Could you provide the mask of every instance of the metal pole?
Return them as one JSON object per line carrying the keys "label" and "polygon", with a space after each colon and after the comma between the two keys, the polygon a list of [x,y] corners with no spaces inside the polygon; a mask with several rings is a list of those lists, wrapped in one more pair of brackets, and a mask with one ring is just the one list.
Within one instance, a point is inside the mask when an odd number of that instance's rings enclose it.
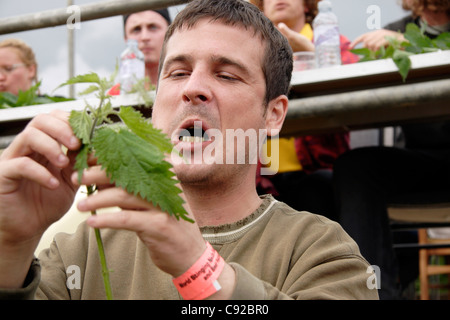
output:
{"label": "metal pole", "polygon": [[415,83],[360,90],[289,100],[288,111],[280,136],[296,136],[308,134],[317,134],[329,132],[356,130],[366,128],[377,128],[415,121],[439,121],[450,118],[450,110],[447,105],[450,100],[450,79],[442,79]]}
{"label": "metal pole", "polygon": [[[75,72],[74,69],[74,28],[71,28],[67,27],[68,45],[68,71],[69,79],[73,77]],[[69,85],[69,97],[71,98],[75,98],[75,87],[72,83],[72,85]],[[68,0],[67,3],[67,7],[69,7],[73,5],[73,1],[72,0]]]}
{"label": "metal pole", "polygon": [[404,84],[396,86],[392,86],[334,94],[290,100],[287,119],[314,117],[328,117],[355,111],[360,111],[383,108],[394,108],[405,105],[412,106],[431,101],[450,100],[450,79],[443,79],[411,84]]}
{"label": "metal pole", "polygon": [[[126,1],[122,0],[111,0],[96,3],[83,5],[79,6],[80,10],[80,22],[92,20],[147,10],[164,8],[189,2],[186,0],[130,0]],[[4,18],[0,19],[0,35],[5,34],[63,25],[66,23],[71,14],[67,12],[66,8],[57,9],[19,16]]]}

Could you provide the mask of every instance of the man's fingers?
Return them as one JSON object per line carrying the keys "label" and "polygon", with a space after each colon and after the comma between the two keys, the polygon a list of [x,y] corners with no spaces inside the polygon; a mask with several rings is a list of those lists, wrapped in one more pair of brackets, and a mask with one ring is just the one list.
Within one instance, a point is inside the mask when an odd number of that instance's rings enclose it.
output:
{"label": "man's fingers", "polygon": [[78,148],[80,142],[74,135],[67,122],[46,114],[42,114],[33,119],[24,131],[20,133],[7,149],[2,154],[2,159],[9,159],[27,156],[37,153],[43,156],[56,166],[62,167],[68,164],[69,160],[60,147],[61,144],[65,146],[70,150],[74,150]]}
{"label": "man's fingers", "polygon": [[[100,167],[102,166],[94,166],[84,170],[83,173],[81,180],[81,184],[86,185],[96,185],[99,189],[103,186],[109,186],[107,187],[114,185],[110,182],[110,178],[107,175],[105,171]],[[75,185],[79,184],[78,177],[78,172],[74,172],[71,177],[72,183],[77,184]]]}
{"label": "man's fingers", "polygon": [[3,162],[1,170],[5,170],[6,174],[2,176],[7,179],[9,179],[9,183],[5,180],[1,185],[0,193],[7,193],[11,192],[17,188],[17,184],[19,180],[24,179],[33,181],[42,186],[50,189],[54,189],[59,185],[59,181],[45,168],[39,164],[28,157],[22,157],[12,160]]}
{"label": "man's fingers", "polygon": [[151,204],[144,200],[140,198],[130,194],[125,190],[121,188],[117,187],[112,187],[100,191],[86,198],[79,202],[77,207],[81,211],[91,211],[100,209],[105,208],[118,207],[122,208],[139,210],[144,209],[152,209],[154,208]]}
{"label": "man's fingers", "polygon": [[355,48],[359,43],[363,42],[364,35],[361,35],[359,36],[351,42],[350,46],[349,47],[350,50]]}
{"label": "man's fingers", "polygon": [[71,150],[77,150],[80,146],[80,142],[74,134],[67,119],[68,115],[67,113],[59,110],[55,110],[48,114],[42,114],[34,118],[30,124],[32,126],[46,133],[54,139]]}

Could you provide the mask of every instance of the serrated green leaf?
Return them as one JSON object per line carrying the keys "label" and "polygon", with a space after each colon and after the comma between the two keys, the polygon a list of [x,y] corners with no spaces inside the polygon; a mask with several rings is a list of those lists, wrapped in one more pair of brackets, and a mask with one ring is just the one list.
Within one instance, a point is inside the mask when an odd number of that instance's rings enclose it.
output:
{"label": "serrated green leaf", "polygon": [[78,93],[80,95],[86,95],[99,90],[99,86],[97,85],[92,85],[90,86],[84,90]]}
{"label": "serrated green leaf", "polygon": [[443,32],[445,33],[441,33],[439,36],[432,40],[433,46],[442,50],[449,50],[450,48],[450,32]]}
{"label": "serrated green leaf", "polygon": [[95,83],[100,85],[100,79],[98,75],[96,73],[92,72],[92,73],[85,74],[83,75],[79,75],[71,78],[64,83],[60,85],[56,88],[54,89],[56,90],[64,86],[73,84],[82,83]]}
{"label": "serrated green leaf", "polygon": [[354,53],[354,54],[363,56],[364,57],[369,57],[371,53],[371,50],[367,48],[354,48],[356,49],[351,49],[350,52]]}
{"label": "serrated green leaf", "polygon": [[400,50],[396,50],[394,53],[393,58],[392,58],[394,62],[397,66],[399,70],[399,72],[402,77],[404,83],[411,67],[411,61],[409,57],[411,54],[407,52]]}
{"label": "serrated green leaf", "polygon": [[159,130],[154,128],[150,121],[142,116],[140,112],[136,110],[131,107],[121,107],[119,112],[119,116],[122,120],[128,127],[134,133],[151,144],[155,146],[163,153],[171,153],[173,148],[172,144],[167,136]]}
{"label": "serrated green leaf", "polygon": [[72,100],[72,99],[61,97],[54,97],[46,95],[38,96],[37,93],[41,83],[40,81],[25,91],[19,91],[18,95],[15,95],[9,92],[0,92],[0,109],[7,108],[20,107],[33,105],[53,103],[56,102]]}
{"label": "serrated green leaf", "polygon": [[386,58],[392,58],[395,51],[394,47],[390,46],[389,47],[382,49],[384,50],[384,54],[383,57]]}
{"label": "serrated green leaf", "polygon": [[105,122],[108,123],[112,123],[111,119],[109,118],[111,114],[115,112],[113,109],[112,105],[110,100],[107,100],[105,104],[103,106],[101,112],[99,112],[99,122],[101,123]]}
{"label": "serrated green leaf", "polygon": [[37,96],[37,90],[42,82],[38,82],[27,90],[23,91],[19,90],[17,97],[16,106],[26,106],[36,104],[35,100]]}
{"label": "serrated green leaf", "polygon": [[377,56],[384,58],[386,58],[386,57],[389,53],[384,46],[381,46],[377,52]]}
{"label": "serrated green leaf", "polygon": [[17,96],[9,92],[0,92],[0,100],[4,108],[12,107],[16,107],[17,105]]}
{"label": "serrated green leaf", "polygon": [[83,144],[89,144],[91,139],[90,137],[92,129],[93,124],[93,120],[91,116],[86,111],[80,111],[72,110],[69,117],[69,123],[76,136],[81,140]]}
{"label": "serrated green leaf", "polygon": [[83,176],[83,171],[89,167],[88,163],[88,159],[90,151],[90,149],[88,145],[82,145],[76,157],[75,162],[74,169],[77,171],[78,181],[81,185],[82,174]]}
{"label": "serrated green leaf", "polygon": [[405,39],[406,39],[410,42],[411,46],[418,48],[413,52],[420,53],[420,49],[426,47],[431,47],[433,46],[430,38],[424,35],[422,30],[415,24],[413,23],[409,23],[406,27],[406,31],[404,34]]}
{"label": "serrated green leaf", "polygon": [[52,102],[58,102],[73,101],[76,99],[72,98],[68,98],[61,96],[53,96],[45,95],[43,96]]}
{"label": "serrated green leaf", "polygon": [[174,173],[170,171],[171,164],[164,160],[164,154],[159,152],[158,148],[148,142],[125,128],[113,128],[110,126],[105,126],[96,130],[92,143],[98,161],[106,171],[112,182],[133,194],[138,195],[179,219],[179,217],[192,222],[188,217],[183,205],[184,202],[178,194],[182,191],[175,185],[178,181],[174,179]]}

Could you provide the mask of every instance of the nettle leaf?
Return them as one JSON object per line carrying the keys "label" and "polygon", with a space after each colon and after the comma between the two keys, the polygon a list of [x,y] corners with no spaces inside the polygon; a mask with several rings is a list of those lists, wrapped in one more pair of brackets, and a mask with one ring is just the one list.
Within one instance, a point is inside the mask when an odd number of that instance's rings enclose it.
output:
{"label": "nettle leaf", "polygon": [[450,48],[450,32],[446,32],[442,33],[436,38],[432,40],[434,47],[438,48],[442,50],[449,50]]}
{"label": "nettle leaf", "polygon": [[19,91],[18,96],[8,92],[0,92],[0,109],[18,107],[28,106],[32,105],[47,104],[57,102],[66,101],[70,101],[74,99],[70,98],[67,98],[55,96],[43,95],[38,95],[37,93],[41,83],[39,80],[35,85],[31,86],[28,90],[23,91]]}
{"label": "nettle leaf", "polygon": [[125,126],[109,125],[97,129],[92,141],[92,145],[98,161],[106,171],[112,182],[133,194],[138,195],[176,217],[191,221],[188,217],[183,205],[184,201],[179,195],[181,191],[176,185],[178,181],[174,179],[174,173],[170,170],[171,164],[164,160],[164,155],[158,148],[142,138],[131,132]]}
{"label": "nettle leaf", "polygon": [[142,114],[131,107],[121,107],[119,112],[119,116],[123,122],[127,125],[130,130],[143,139],[147,141],[158,148],[162,153],[170,153],[174,147],[167,136],[159,130],[154,128],[150,121],[142,116]]}
{"label": "nettle leaf", "polygon": [[99,76],[95,73],[91,72],[93,73],[83,74],[85,75],[79,75],[71,78],[66,82],[60,85],[61,86],[73,84],[82,83],[93,83],[100,84],[100,80]]}
{"label": "nettle leaf", "polygon": [[112,123],[112,120],[109,118],[112,113],[113,115],[114,111],[111,103],[108,99],[108,101],[104,103],[103,107],[101,108],[100,112],[97,112],[98,118],[99,116],[98,122],[101,123],[105,122],[108,123]]}
{"label": "nettle leaf", "polygon": [[404,83],[411,67],[411,61],[409,57],[411,53],[404,51],[400,50],[396,50],[393,55],[393,58],[392,58],[394,62],[397,66],[402,79]]}
{"label": "nettle leaf", "polygon": [[0,102],[2,106],[1,108],[7,108],[16,107],[17,105],[17,96],[9,92],[0,92]]}
{"label": "nettle leaf", "polygon": [[92,85],[88,87],[84,90],[78,93],[80,96],[85,95],[87,95],[94,92],[98,91],[100,89],[98,85]]}
{"label": "nettle leaf", "polygon": [[23,91],[19,90],[16,102],[17,106],[25,106],[33,104],[33,102],[37,96],[37,90],[41,83],[42,82],[39,82],[33,86],[28,90]]}
{"label": "nettle leaf", "polygon": [[83,144],[90,144],[90,139],[91,131],[93,124],[93,120],[90,114],[86,111],[80,111],[72,110],[69,118],[69,122],[75,135],[81,140]]}
{"label": "nettle leaf", "polygon": [[90,151],[90,140],[91,130],[93,126],[93,120],[90,114],[89,114],[85,108],[85,111],[78,111],[72,110],[69,118],[69,122],[75,135],[80,139],[82,143],[82,147],[77,155],[75,164],[74,168],[78,173],[78,180],[81,184],[81,180],[84,169],[88,169],[88,158]]}
{"label": "nettle leaf", "polygon": [[404,33],[404,37],[410,42],[412,46],[417,48],[417,53],[420,53],[420,49],[426,47],[432,47],[433,45],[431,39],[425,35],[424,34],[424,30],[419,28],[416,24],[412,23],[409,23],[406,27],[406,32]]}
{"label": "nettle leaf", "polygon": [[81,184],[82,177],[84,170],[89,168],[88,162],[88,158],[91,151],[89,145],[82,145],[77,155],[75,160],[76,160],[74,167],[75,170],[77,171],[78,181]]}

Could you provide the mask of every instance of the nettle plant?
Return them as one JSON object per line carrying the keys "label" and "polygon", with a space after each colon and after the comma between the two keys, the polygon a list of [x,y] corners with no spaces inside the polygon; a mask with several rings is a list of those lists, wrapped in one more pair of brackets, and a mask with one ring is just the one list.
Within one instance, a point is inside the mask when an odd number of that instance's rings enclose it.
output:
{"label": "nettle plant", "polygon": [[434,39],[431,39],[424,34],[426,26],[425,24],[421,29],[415,23],[410,23],[406,26],[406,30],[404,36],[407,41],[399,41],[398,39],[391,37],[385,37],[389,44],[385,47],[381,47],[378,51],[373,51],[367,48],[353,49],[352,52],[361,56],[360,62],[392,58],[398,69],[404,83],[411,68],[411,62],[410,57],[411,55],[434,52],[441,50],[450,50],[450,32],[444,32]]}
{"label": "nettle plant", "polygon": [[[117,109],[113,108],[111,102],[112,97],[106,92],[114,83],[114,75],[109,79],[100,78],[95,72],[71,78],[65,83],[60,86],[83,83],[91,84],[80,95],[95,93],[98,99],[98,105],[94,107],[85,102],[86,106],[83,111],[72,111],[69,118],[69,122],[75,134],[81,140],[82,145],[76,157],[75,169],[78,173],[78,178],[81,183],[83,171],[89,167],[88,160],[91,155],[95,157],[98,163],[106,172],[112,183],[123,188],[128,192],[141,197],[176,218],[192,222],[183,206],[184,201],[180,196],[181,190],[175,185],[179,182],[174,178],[175,174],[171,171],[172,165],[165,160],[166,155],[171,153],[173,146],[168,137],[159,130],[153,127],[150,120],[144,117],[140,112],[129,106],[122,106]],[[100,231],[94,228],[102,267],[102,271],[107,299],[112,299],[112,294],[105,254]],[[147,106],[151,105],[151,100],[144,88],[144,81],[137,84],[137,90]],[[96,185],[86,185],[88,197],[96,192]]]}
{"label": "nettle plant", "polygon": [[46,104],[73,100],[73,99],[56,96],[42,95],[38,94],[41,84],[41,80],[25,91],[19,90],[17,96],[9,92],[0,92],[0,109],[5,109],[18,107],[22,107],[41,104]]}

